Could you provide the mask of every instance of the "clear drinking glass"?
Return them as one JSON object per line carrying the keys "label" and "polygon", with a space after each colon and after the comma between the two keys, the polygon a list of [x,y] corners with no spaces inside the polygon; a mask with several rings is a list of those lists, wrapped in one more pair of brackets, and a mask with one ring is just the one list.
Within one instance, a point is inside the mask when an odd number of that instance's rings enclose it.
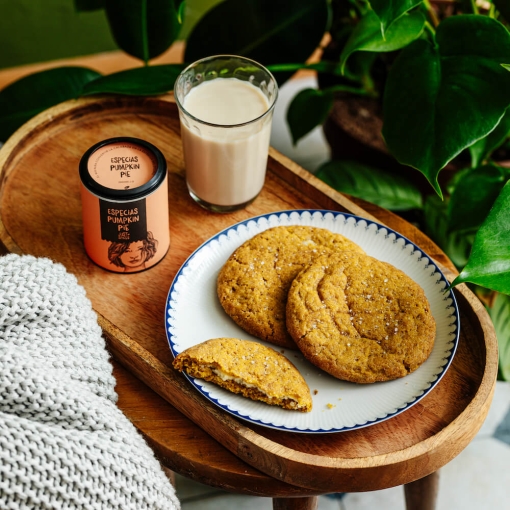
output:
{"label": "clear drinking glass", "polygon": [[[190,65],[180,74],[175,83],[174,93],[179,111],[187,185],[191,197],[204,208],[217,212],[228,212],[243,208],[255,200],[264,185],[270,140],[272,116],[278,93],[277,84],[272,74],[260,64],[244,57],[229,55],[219,55],[202,59]],[[245,117],[253,113],[253,118]],[[195,89],[202,84],[202,89]]]}

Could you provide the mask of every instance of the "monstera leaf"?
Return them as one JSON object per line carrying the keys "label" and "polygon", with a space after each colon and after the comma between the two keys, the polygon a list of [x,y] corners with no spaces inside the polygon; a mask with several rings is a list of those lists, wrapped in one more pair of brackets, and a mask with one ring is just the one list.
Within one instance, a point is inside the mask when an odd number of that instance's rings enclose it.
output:
{"label": "monstera leaf", "polygon": [[343,69],[349,56],[355,51],[388,52],[397,50],[406,46],[418,38],[422,32],[425,24],[425,18],[421,12],[416,11],[412,13],[403,15],[389,28],[384,36],[381,32],[381,26],[379,18],[373,11],[369,11],[360,21],[349,38],[341,54],[340,59]]}
{"label": "monstera leaf", "polygon": [[469,282],[510,295],[510,216],[508,212],[510,208],[510,180],[504,187],[494,204],[488,216],[476,234],[471,253],[466,265],[460,274],[453,282],[452,286],[465,282]]}
{"label": "monstera leaf", "polygon": [[318,46],[328,28],[329,18],[329,2],[325,0],[241,0],[225,0],[214,7],[198,22],[187,39],[185,54],[185,62],[191,62],[210,55],[219,54],[233,54],[248,57],[265,65],[277,63],[293,63],[306,61]]}
{"label": "monstera leaf", "polygon": [[415,41],[401,51],[389,74],[384,95],[383,112],[384,120],[383,135],[392,154],[402,163],[418,169],[425,175],[438,194],[443,196],[437,180],[438,172],[460,152],[491,132],[503,116],[510,103],[510,74],[501,64],[510,61],[510,34],[501,23],[488,17],[469,15],[451,16],[442,21],[437,30],[435,44],[422,39]]}
{"label": "monstera leaf", "polygon": [[393,0],[371,0],[370,4],[380,20],[380,30],[384,38],[386,33],[391,25],[404,14],[420,4],[421,4],[423,0],[401,0],[396,2]]}
{"label": "monstera leaf", "polygon": [[151,59],[161,54],[168,49],[178,36],[181,28],[181,16],[180,11],[183,0],[104,0],[104,4],[112,34],[119,47],[127,53],[142,60],[146,63]]}

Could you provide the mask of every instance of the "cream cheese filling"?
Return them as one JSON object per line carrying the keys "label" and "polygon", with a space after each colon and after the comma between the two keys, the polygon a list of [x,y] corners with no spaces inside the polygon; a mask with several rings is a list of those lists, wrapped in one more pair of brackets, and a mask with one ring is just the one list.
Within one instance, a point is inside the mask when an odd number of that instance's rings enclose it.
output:
{"label": "cream cheese filling", "polygon": [[238,377],[232,376],[228,374],[217,368],[213,368],[212,371],[224,381],[232,381],[243,386],[250,388],[256,388],[267,396],[269,396],[259,388],[256,385],[245,382],[244,380]]}
{"label": "cream cheese filling", "polygon": [[[228,374],[217,368],[212,368],[213,373],[219,377],[224,381],[232,381],[242,386],[249,388],[254,388],[269,399],[274,399],[278,397],[276,397],[268,394],[256,385],[248,383],[242,379],[238,377],[232,376]],[[292,396],[284,395],[278,399],[284,400],[288,400],[296,404],[294,405],[299,405],[296,399]]]}

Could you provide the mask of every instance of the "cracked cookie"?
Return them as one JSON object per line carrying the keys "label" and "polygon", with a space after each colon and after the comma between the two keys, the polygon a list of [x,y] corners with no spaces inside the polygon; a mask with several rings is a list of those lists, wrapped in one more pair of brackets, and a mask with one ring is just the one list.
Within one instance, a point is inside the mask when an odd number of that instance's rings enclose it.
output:
{"label": "cracked cookie", "polygon": [[391,265],[366,255],[349,252],[320,257],[300,273],[293,281],[288,296],[286,311],[286,321],[288,330],[301,351],[310,362],[337,378],[358,383],[369,383],[392,380],[403,377],[417,369],[429,356],[434,345],[436,326],[428,301],[422,288],[403,272]]}
{"label": "cracked cookie", "polygon": [[312,408],[312,400],[309,388],[304,379],[295,366],[284,356],[273,349],[256,342],[231,338],[218,338],[206,341],[191,347],[177,355],[173,363],[174,368],[180,371],[184,371],[192,377],[203,379],[218,385],[230,391],[251,399],[260,401],[286,409],[304,412],[310,412]]}
{"label": "cracked cookie", "polygon": [[327,253],[348,250],[364,253],[361,247],[340,234],[334,233],[326,229],[306,226],[283,226],[272,228],[258,234],[238,247],[222,267],[217,280],[217,295],[224,310],[239,326],[252,335],[277,345],[297,349],[286,329],[285,322],[285,312],[287,293],[294,278],[303,268],[316,258]]}

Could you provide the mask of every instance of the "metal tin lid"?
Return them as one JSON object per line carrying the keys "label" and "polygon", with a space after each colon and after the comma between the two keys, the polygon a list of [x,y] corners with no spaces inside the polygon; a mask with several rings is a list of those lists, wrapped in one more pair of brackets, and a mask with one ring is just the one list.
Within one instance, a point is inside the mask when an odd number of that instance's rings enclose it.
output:
{"label": "metal tin lid", "polygon": [[85,152],[80,161],[79,168],[81,182],[87,190],[100,198],[117,201],[131,201],[146,197],[156,190],[166,177],[167,171],[166,161],[161,151],[151,143],[134,137],[117,137],[104,140],[94,145]]}

